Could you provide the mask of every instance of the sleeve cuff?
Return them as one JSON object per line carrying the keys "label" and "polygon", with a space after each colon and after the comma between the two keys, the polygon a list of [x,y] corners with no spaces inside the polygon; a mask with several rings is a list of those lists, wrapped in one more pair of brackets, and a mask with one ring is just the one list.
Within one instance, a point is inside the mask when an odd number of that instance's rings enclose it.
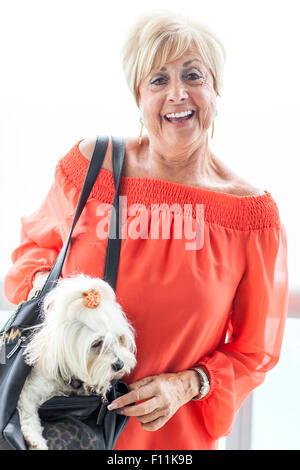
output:
{"label": "sleeve cuff", "polygon": [[38,289],[42,287],[44,284],[44,280],[45,279],[41,278],[40,282],[34,283],[34,279],[36,274],[39,272],[48,271],[50,272],[53,266],[47,265],[43,266],[36,267],[33,271],[32,270],[28,276],[29,292],[35,287]]}

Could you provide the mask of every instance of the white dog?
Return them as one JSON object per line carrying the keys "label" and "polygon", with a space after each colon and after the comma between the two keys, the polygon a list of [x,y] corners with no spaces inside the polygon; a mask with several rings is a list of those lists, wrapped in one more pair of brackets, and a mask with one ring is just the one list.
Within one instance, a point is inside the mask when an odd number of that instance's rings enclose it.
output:
{"label": "white dog", "polygon": [[53,396],[76,394],[81,395],[99,394],[104,400],[113,379],[118,380],[133,369],[136,364],[135,351],[134,328],[129,324],[121,307],[116,301],[115,293],[108,283],[98,278],[92,278],[81,274],[73,277],[60,279],[54,289],[46,295],[42,304],[43,322],[25,348],[24,353],[26,362],[33,367],[26,380],[17,405],[22,433],[30,449],[47,450],[47,443],[42,434],[43,430],[38,413],[39,406]]}

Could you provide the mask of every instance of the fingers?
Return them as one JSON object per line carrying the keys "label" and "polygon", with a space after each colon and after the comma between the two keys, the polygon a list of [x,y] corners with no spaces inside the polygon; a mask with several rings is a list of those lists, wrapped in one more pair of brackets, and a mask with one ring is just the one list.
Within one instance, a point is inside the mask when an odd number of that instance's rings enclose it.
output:
{"label": "fingers", "polygon": [[137,416],[137,418],[141,423],[142,424],[146,424],[154,421],[160,418],[165,417],[165,415],[163,414],[161,409],[157,409],[150,413],[145,415],[139,416]]}
{"label": "fingers", "polygon": [[127,407],[117,410],[117,413],[128,416],[135,416],[140,422],[143,429],[149,431],[155,431],[162,427],[168,420],[172,416],[168,414],[168,410],[164,408],[158,407],[158,400],[155,398],[147,401],[142,404],[130,407]]}
{"label": "fingers", "polygon": [[156,397],[136,405],[124,407],[117,409],[117,413],[126,415],[127,416],[133,416],[140,417],[147,414],[147,415],[154,412],[154,411],[158,409],[159,405],[159,399]]}
{"label": "fingers", "polygon": [[149,423],[142,424],[142,428],[147,431],[156,431],[165,425],[168,420],[169,419],[165,417],[161,417]]}
{"label": "fingers", "polygon": [[130,392],[127,393],[112,402],[107,408],[110,410],[117,409],[140,401],[145,399],[150,398],[154,395],[153,390],[151,386],[146,387],[153,382],[154,376],[149,376],[151,377],[146,377],[140,380],[129,385]]}
{"label": "fingers", "polygon": [[130,392],[113,401],[108,407],[109,410],[115,409],[118,414],[137,417],[141,423],[143,429],[150,431],[154,431],[162,427],[173,415],[181,405],[185,403],[182,397],[182,382],[177,373],[166,373],[154,376],[146,377],[129,385]]}
{"label": "fingers", "polygon": [[130,384],[129,387],[130,390],[135,390],[140,388],[145,385],[149,384],[149,383],[154,381],[156,377],[157,376],[147,376],[149,377],[145,377],[137,381]]}

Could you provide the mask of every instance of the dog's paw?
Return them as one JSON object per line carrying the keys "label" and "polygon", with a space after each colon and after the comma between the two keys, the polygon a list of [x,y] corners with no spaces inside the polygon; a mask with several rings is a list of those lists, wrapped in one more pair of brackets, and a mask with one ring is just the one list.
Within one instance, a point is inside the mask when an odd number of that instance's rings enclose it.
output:
{"label": "dog's paw", "polygon": [[48,446],[45,444],[46,445],[41,445],[33,444],[35,445],[30,445],[28,448],[28,450],[48,450]]}
{"label": "dog's paw", "polygon": [[35,440],[29,443],[28,444],[28,450],[48,450],[47,442],[45,439],[41,438],[42,439]]}

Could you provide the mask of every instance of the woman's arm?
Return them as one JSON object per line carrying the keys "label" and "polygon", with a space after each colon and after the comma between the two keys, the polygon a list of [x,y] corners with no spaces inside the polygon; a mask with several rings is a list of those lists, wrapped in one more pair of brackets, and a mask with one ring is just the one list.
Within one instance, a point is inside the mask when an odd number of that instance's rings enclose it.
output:
{"label": "woman's arm", "polygon": [[231,318],[227,341],[210,355],[202,358],[195,366],[202,366],[206,368],[210,377],[210,391],[202,400],[194,402],[194,406],[202,415],[208,432],[214,440],[227,435],[231,432],[235,415],[249,394],[264,381],[267,372],[275,366],[279,360],[288,305],[288,278],[287,245],[285,229],[281,223],[280,227],[272,227],[259,230],[253,230],[248,234],[247,253],[247,266],[234,298]]}

